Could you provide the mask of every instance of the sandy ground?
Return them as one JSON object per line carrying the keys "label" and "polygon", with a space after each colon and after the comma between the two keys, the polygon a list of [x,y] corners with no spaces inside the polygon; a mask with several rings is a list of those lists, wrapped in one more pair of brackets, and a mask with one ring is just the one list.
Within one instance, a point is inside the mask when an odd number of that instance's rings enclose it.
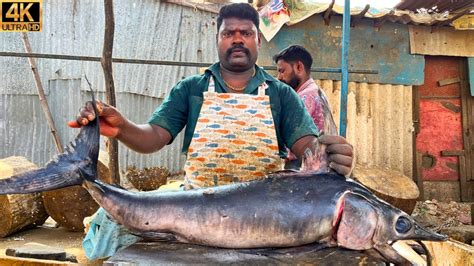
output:
{"label": "sandy ground", "polygon": [[48,219],[47,223],[43,226],[30,229],[13,234],[4,238],[0,238],[0,255],[5,255],[5,250],[8,248],[20,247],[27,243],[32,242],[38,243],[54,247],[63,248],[68,253],[75,255],[80,265],[101,265],[102,263],[97,261],[95,262],[89,262],[85,256],[81,244],[84,234],[83,232],[71,232],[60,227],[55,229],[53,226],[55,222],[52,220]]}

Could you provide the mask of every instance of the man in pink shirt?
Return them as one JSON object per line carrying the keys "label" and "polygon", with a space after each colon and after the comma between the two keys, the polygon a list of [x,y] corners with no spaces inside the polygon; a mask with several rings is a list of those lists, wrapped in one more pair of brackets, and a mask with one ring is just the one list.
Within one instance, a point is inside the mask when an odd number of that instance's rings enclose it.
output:
{"label": "man in pink shirt", "polygon": [[[305,105],[315,124],[322,134],[337,135],[337,129],[333,121],[332,116],[327,98],[323,92],[310,76],[310,71],[313,60],[311,55],[304,47],[297,45],[293,45],[286,48],[274,56],[273,59],[277,66],[278,75],[277,78],[281,81],[287,84],[293,88],[301,98]],[[285,169],[300,169],[301,165],[301,161],[293,154],[289,151],[285,164]]]}

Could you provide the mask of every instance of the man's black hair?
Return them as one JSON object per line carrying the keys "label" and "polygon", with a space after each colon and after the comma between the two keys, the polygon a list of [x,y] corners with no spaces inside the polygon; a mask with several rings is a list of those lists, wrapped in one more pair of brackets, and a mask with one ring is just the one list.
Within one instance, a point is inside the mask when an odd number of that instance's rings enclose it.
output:
{"label": "man's black hair", "polygon": [[292,64],[298,62],[296,61],[300,61],[302,62],[304,66],[306,71],[309,72],[311,68],[313,61],[311,54],[303,47],[299,45],[293,45],[286,48],[277,54],[273,56],[273,59],[276,64],[279,60],[284,60],[285,62],[290,63]]}
{"label": "man's black hair", "polygon": [[217,31],[219,32],[220,27],[224,19],[229,18],[233,18],[244,19],[252,21],[258,30],[259,28],[259,15],[257,11],[250,4],[246,3],[232,3],[234,4],[229,4],[222,7],[219,12],[217,19]]}

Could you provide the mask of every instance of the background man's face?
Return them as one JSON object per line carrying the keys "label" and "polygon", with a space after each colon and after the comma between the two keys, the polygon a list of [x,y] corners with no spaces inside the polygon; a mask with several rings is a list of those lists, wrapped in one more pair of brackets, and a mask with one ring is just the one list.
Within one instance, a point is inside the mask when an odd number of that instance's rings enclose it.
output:
{"label": "background man's face", "polygon": [[260,38],[258,34],[256,26],[249,20],[234,18],[228,18],[223,20],[223,22],[219,30],[217,38],[218,54],[221,65],[226,69],[236,72],[242,72],[247,70],[254,66],[258,56],[258,49],[260,46]]}
{"label": "background man's face", "polygon": [[295,65],[280,59],[280,60],[277,61],[277,70],[278,74],[277,79],[287,84],[291,87],[296,90],[300,84],[300,80],[297,76],[295,72]]}

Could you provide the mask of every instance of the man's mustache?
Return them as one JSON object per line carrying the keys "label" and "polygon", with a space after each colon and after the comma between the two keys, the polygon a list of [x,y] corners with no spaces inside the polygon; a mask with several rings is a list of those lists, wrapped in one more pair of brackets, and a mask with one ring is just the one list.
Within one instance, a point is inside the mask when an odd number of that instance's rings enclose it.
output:
{"label": "man's mustache", "polygon": [[250,53],[250,51],[242,45],[236,45],[230,48],[226,51],[226,55],[227,57],[230,56],[231,53],[238,49],[243,51],[245,54],[249,55]]}

